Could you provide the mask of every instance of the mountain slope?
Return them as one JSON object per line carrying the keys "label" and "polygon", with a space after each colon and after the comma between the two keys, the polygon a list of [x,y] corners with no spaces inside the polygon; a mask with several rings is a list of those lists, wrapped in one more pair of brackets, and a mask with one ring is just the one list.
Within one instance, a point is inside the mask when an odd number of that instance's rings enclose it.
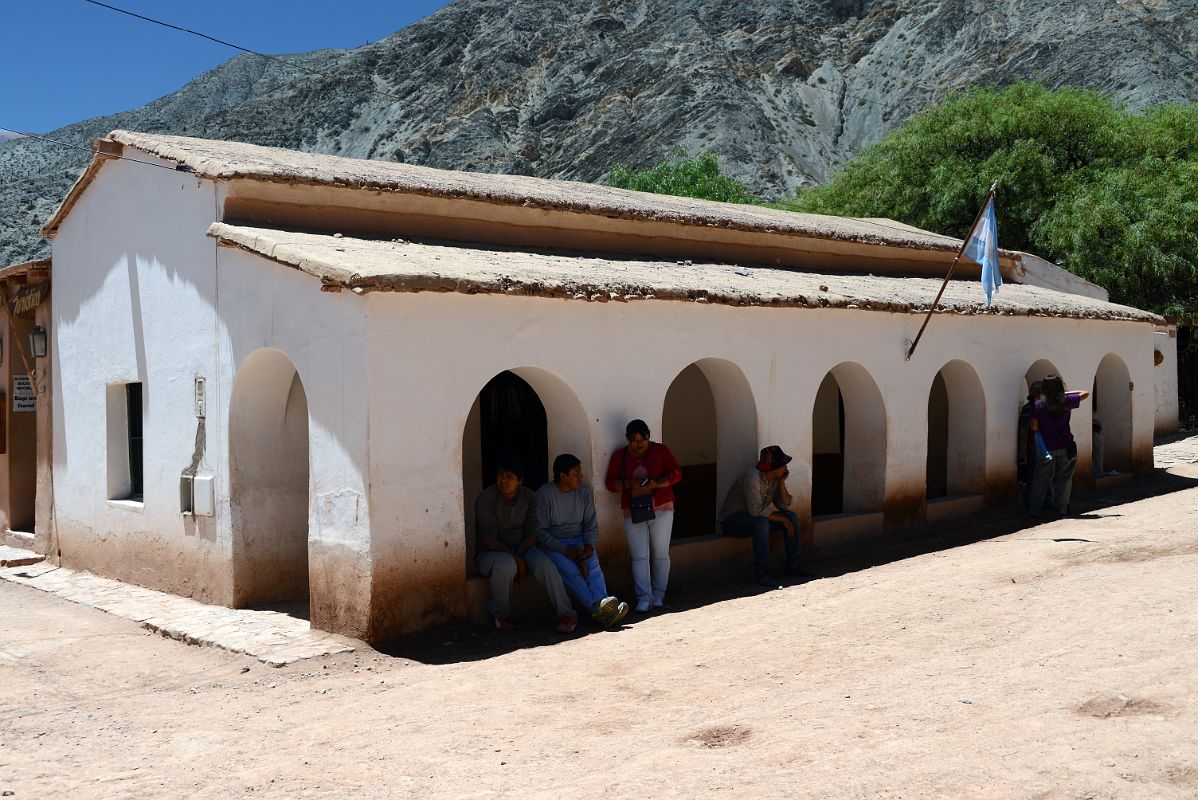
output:
{"label": "mountain slope", "polygon": [[[919,110],[953,89],[1032,77],[1050,84],[1097,87],[1132,106],[1198,99],[1198,20],[1194,0],[999,0],[747,0],[731,5],[715,0],[458,0],[435,14],[378,42],[350,51],[321,51],[294,57],[326,73],[322,78],[248,56],[238,57],[146,107],[56,130],[52,137],[80,144],[115,127],[222,138],[365,158],[395,159],[441,167],[601,181],[614,164],[654,164],[675,146],[719,151],[726,171],[765,197],[780,197],[805,184],[823,182],[841,163]],[[24,140],[0,144],[0,264],[44,254],[35,232],[88,157],[86,153]]]}

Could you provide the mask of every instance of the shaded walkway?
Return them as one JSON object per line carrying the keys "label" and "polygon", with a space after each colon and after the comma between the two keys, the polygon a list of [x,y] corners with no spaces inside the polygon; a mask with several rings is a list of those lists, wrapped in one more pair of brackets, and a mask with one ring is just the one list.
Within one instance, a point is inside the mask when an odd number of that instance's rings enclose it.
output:
{"label": "shaded walkway", "polygon": [[140,623],[145,628],[190,644],[214,647],[251,656],[273,666],[281,666],[305,659],[337,653],[350,652],[363,644],[342,636],[311,629],[307,621],[276,611],[225,608],[44,563],[0,569],[0,579],[27,586]]}

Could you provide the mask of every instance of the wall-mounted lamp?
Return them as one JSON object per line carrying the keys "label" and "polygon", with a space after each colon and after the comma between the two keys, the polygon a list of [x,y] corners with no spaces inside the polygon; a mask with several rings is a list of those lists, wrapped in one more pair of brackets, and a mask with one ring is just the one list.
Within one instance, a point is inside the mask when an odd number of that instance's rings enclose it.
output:
{"label": "wall-mounted lamp", "polygon": [[47,354],[47,332],[40,326],[35,325],[29,334],[29,347],[30,353],[33,358],[44,358]]}

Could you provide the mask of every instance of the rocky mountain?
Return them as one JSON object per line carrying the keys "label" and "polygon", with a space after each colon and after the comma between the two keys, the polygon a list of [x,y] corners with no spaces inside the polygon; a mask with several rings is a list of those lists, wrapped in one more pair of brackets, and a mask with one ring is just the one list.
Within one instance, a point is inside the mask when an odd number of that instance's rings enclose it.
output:
{"label": "rocky mountain", "polygon": [[[204,74],[176,92],[141,108],[68,126],[48,136],[78,146],[114,128],[177,133],[450,168],[600,181],[615,164],[654,165],[675,147],[719,152],[725,170],[765,197],[778,198],[805,184],[824,182],[844,161],[922,108],[959,88],[1033,78],[1050,85],[1093,86],[1132,106],[1198,100],[1198,0],[739,0],[457,0],[436,13],[378,42],[351,51],[327,50],[290,57],[298,68],[244,55]],[[25,139],[0,144],[0,265],[46,253],[35,232],[87,160],[87,152]]]}

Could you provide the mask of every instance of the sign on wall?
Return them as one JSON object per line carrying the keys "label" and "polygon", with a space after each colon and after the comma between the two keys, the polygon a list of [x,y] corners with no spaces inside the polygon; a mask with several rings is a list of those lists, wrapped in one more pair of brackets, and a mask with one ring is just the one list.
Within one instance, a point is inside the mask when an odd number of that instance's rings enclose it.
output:
{"label": "sign on wall", "polygon": [[32,381],[28,375],[13,375],[12,398],[12,412],[35,412],[37,408],[37,400]]}
{"label": "sign on wall", "polygon": [[49,292],[49,281],[44,281],[40,283],[23,286],[16,292],[8,303],[10,314],[14,317],[27,317],[38,307]]}

